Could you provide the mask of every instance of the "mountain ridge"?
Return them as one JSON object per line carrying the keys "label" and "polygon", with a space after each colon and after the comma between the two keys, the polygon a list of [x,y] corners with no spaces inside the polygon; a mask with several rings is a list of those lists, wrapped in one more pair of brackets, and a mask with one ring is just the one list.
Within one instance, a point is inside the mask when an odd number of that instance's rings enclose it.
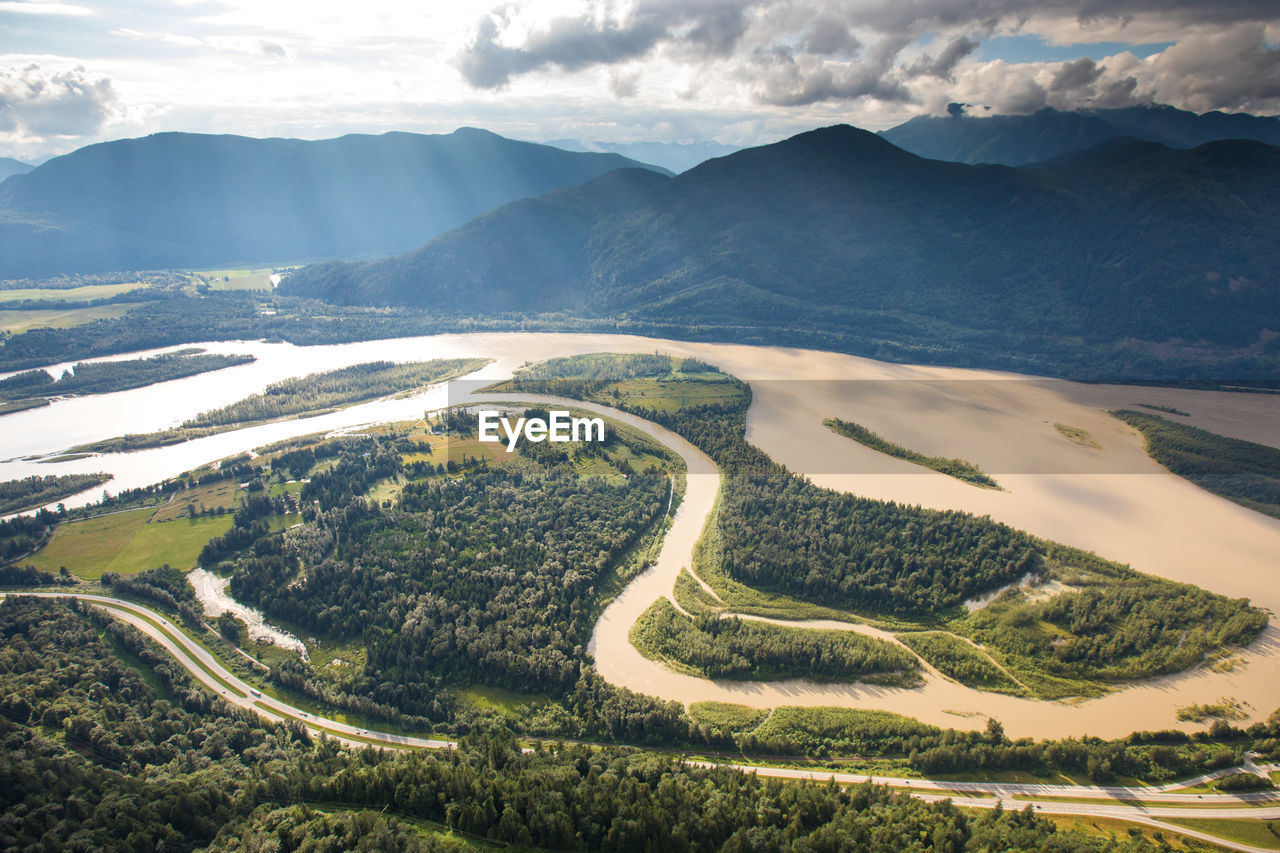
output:
{"label": "mountain ridge", "polygon": [[[1280,326],[1280,300],[1271,270],[1280,259],[1280,149],[1257,142],[1221,142],[1183,151],[1143,142],[1107,145],[1057,163],[1028,168],[953,163],[917,157],[866,131],[836,125],[710,161],[672,178],[653,180],[601,216],[574,217],[573,206],[597,204],[589,187],[541,198],[543,230],[528,230],[521,209],[507,205],[404,256],[372,262],[303,269],[283,280],[281,292],[365,305],[444,306],[463,312],[481,309],[474,293],[505,294],[511,287],[499,277],[474,277],[459,289],[444,272],[460,259],[484,256],[490,269],[520,270],[520,292],[512,311],[566,312],[691,327],[810,328],[839,335],[892,334],[943,347],[974,339],[1076,341],[1105,347],[1125,340],[1210,342],[1216,346],[1247,347]],[[525,264],[524,239],[537,246],[537,262]]]}
{"label": "mountain ridge", "polygon": [[921,157],[969,163],[994,163],[1019,166],[1050,159],[1072,151],[1089,149],[1110,138],[1127,136],[1172,147],[1196,147],[1208,142],[1235,138],[1250,139],[1280,146],[1280,118],[1216,112],[1198,114],[1165,105],[1062,111],[1047,107],[1030,114],[917,116],[878,135]]}
{"label": "mountain ridge", "polygon": [[167,133],[91,145],[47,162],[0,185],[0,279],[67,272],[288,261],[322,257],[353,257],[404,252],[501,204],[580,183],[617,168],[644,166],[619,155],[571,152],[514,140],[474,128],[461,128],[449,134],[353,134],[328,140],[262,139],[232,135]]}

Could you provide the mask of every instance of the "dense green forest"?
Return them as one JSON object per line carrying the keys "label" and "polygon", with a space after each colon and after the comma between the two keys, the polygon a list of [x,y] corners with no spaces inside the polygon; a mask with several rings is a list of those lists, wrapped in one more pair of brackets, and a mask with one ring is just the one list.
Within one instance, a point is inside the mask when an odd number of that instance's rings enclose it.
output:
{"label": "dense green forest", "polygon": [[[594,378],[602,357],[582,355],[556,365],[569,378],[561,388],[541,368],[531,374],[530,390],[565,392],[585,388],[593,400],[613,403],[675,430],[712,457],[722,469],[722,489],[714,526],[698,548],[704,580],[721,574],[749,588],[899,625],[943,627],[980,641],[1035,694],[1051,698],[1094,694],[1106,688],[1099,683],[1186,670],[1220,647],[1248,644],[1267,623],[1267,615],[1241,602],[1140,574],[1090,554],[1042,540],[984,517],[875,500],[821,488],[788,471],[744,439],[749,390],[743,383],[739,395],[720,394],[718,401],[676,408],[646,402],[636,389],[645,380],[653,386],[672,367],[646,356],[631,363],[630,378],[603,383]],[[1014,589],[995,604],[964,618],[960,603],[1028,577],[1062,576],[1077,586],[1042,603],[1029,603]],[[607,363],[610,377],[626,374],[628,359],[614,355]],[[523,387],[525,372],[518,372],[512,384]],[[629,389],[625,399],[614,397],[617,388]]]}
{"label": "dense green forest", "polygon": [[49,504],[111,480],[113,475],[102,473],[85,474],[32,476],[22,479],[0,482],[0,514],[19,512]]}
{"label": "dense green forest", "polygon": [[822,422],[837,433],[882,453],[922,466],[975,485],[999,489],[999,484],[973,464],[959,458],[930,457],[897,444],[860,425],[837,418],[829,418]]}
{"label": "dense green forest", "polygon": [[1280,518],[1280,449],[1269,446],[1224,436],[1154,415],[1130,410],[1120,410],[1112,413],[1142,433],[1145,439],[1148,452],[1155,460],[1173,472],[1220,496],[1273,517]]}
{"label": "dense green forest", "polygon": [[815,631],[719,616],[688,617],[678,611],[667,598],[661,598],[642,615],[630,632],[631,642],[647,656],[673,663],[703,677],[763,681],[802,678],[818,682],[863,682],[907,687],[919,683],[919,664],[913,656],[889,642],[847,631]]}
{"label": "dense green forest", "polygon": [[[466,736],[458,749],[439,753],[350,750],[309,738],[302,729],[265,723],[197,688],[183,671],[136,631],[78,604],[8,599],[0,605],[0,845],[6,849],[187,850],[448,850],[470,835],[500,843],[557,850],[864,850],[879,853],[938,850],[1133,851],[1156,849],[1123,835],[1117,842],[1061,831],[1029,811],[966,813],[946,803],[927,803],[877,787],[771,782],[730,770],[694,768],[674,758],[624,749],[568,745],[522,752],[511,734],[500,729]],[[998,731],[974,737],[988,753],[1008,749]],[[882,733],[895,730],[888,720],[875,724]],[[899,738],[921,737],[918,732],[900,729]]]}
{"label": "dense green forest", "polygon": [[429,361],[398,364],[384,361],[364,363],[334,370],[286,379],[269,385],[263,391],[224,407],[199,414],[178,427],[153,433],[119,436],[71,448],[67,453],[92,453],[122,452],[167,445],[223,431],[279,419],[317,415],[339,408],[397,393],[406,393],[474,371],[485,363],[485,359],[437,359]]}
{"label": "dense green forest", "polygon": [[96,394],[127,390],[225,368],[254,361],[254,356],[241,354],[210,354],[197,349],[188,349],[147,358],[110,362],[78,363],[55,381],[46,370],[30,370],[19,373],[0,381],[0,401],[22,403],[53,396]]}
{"label": "dense green forest", "polygon": [[[272,460],[273,478],[308,476],[298,495],[303,523],[277,533],[268,522],[280,512],[265,495],[250,498],[236,512],[233,528],[207,545],[200,562],[230,575],[232,594],[300,633],[361,649],[361,666],[340,671],[279,659],[271,678],[285,687],[368,716],[417,726],[465,719],[473,713],[456,692],[474,683],[545,695],[555,701],[520,724],[546,734],[661,742],[688,737],[679,706],[608,687],[588,666],[583,653],[603,600],[643,567],[668,511],[678,467],[661,446],[631,430],[611,428],[603,445],[590,444],[568,458],[521,450],[515,459],[491,464],[474,439],[384,431],[276,451]],[[394,486],[394,498],[369,500],[369,490]],[[424,455],[425,442],[439,440],[450,449]]]}

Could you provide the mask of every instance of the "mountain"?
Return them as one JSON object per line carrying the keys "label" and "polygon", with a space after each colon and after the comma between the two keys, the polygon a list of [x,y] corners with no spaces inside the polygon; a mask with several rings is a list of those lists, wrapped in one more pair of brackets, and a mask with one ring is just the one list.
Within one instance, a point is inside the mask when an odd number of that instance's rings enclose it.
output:
{"label": "mountain", "polygon": [[1094,116],[1044,109],[1031,115],[959,116],[917,116],[905,123],[880,133],[883,138],[904,149],[925,158],[966,163],[997,163],[1015,166],[1048,159],[1067,152],[1089,148],[1121,134],[1106,121]]}
{"label": "mountain", "polygon": [[447,135],[389,133],[378,136],[356,135],[318,141],[170,133],[93,145],[54,159],[0,185],[0,279],[53,273],[291,261],[310,258],[368,256],[406,251],[501,204],[587,181],[617,168],[643,165],[615,154],[567,152],[547,146],[511,140],[483,130],[464,128]]}
{"label": "mountain", "polygon": [[707,160],[727,155],[741,149],[740,147],[711,142],[685,143],[642,142],[622,143],[598,141],[587,143],[574,139],[549,140],[546,144],[572,151],[592,151],[616,153],[642,162],[661,166],[675,173],[683,172]]}
{"label": "mountain", "polygon": [[30,165],[14,159],[5,157],[0,157],[0,183],[13,175],[20,174],[30,171],[33,167]]}
{"label": "mountain", "polygon": [[1194,147],[1213,141],[1228,139],[1252,139],[1280,147],[1280,116],[1258,116],[1242,113],[1225,113],[1217,111],[1199,114],[1164,105],[1097,110],[1093,114],[1107,121],[1121,134],[1162,142],[1177,147]]}
{"label": "mountain", "polygon": [[1217,346],[1249,347],[1280,327],[1280,287],[1274,274],[1280,255],[1280,149],[1252,141],[1227,141],[1182,151],[1142,141],[1110,144],[1034,168],[958,164],[917,157],[868,132],[838,125],[713,160],[673,178],[616,173],[575,189],[501,207],[405,256],[372,262],[305,268],[283,280],[281,291],[358,304],[431,306],[458,312],[561,312],[691,328],[803,330],[848,343],[858,336],[896,341],[921,353],[980,352],[993,346],[1046,353],[1071,341],[1107,346],[1130,339],[1204,341]]}
{"label": "mountain", "polygon": [[1280,146],[1280,118],[1214,112],[1201,115],[1167,106],[1146,106],[1062,113],[1049,107],[1029,115],[977,115],[919,116],[879,134],[887,140],[922,157],[966,163],[995,163],[1018,166],[1053,158],[1068,152],[1087,149],[1111,138],[1128,137],[1160,143],[1172,147],[1195,147],[1208,142],[1229,139],[1250,139]]}

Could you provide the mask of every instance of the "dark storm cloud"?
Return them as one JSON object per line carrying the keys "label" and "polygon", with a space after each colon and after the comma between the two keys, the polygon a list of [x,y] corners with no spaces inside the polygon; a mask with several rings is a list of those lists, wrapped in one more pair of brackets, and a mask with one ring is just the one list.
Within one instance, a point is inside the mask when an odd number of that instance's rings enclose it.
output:
{"label": "dark storm cloud", "polygon": [[92,134],[101,128],[116,105],[116,93],[109,78],[90,79],[82,68],[60,72],[48,72],[33,64],[23,68],[0,69],[0,132],[20,132],[36,136],[80,136]]}
{"label": "dark storm cloud", "polygon": [[930,76],[950,80],[954,79],[953,72],[957,64],[976,49],[981,43],[977,40],[963,35],[950,41],[936,59],[927,54],[911,66],[910,73],[914,76]]}
{"label": "dark storm cloud", "polygon": [[1054,77],[1049,88],[1053,91],[1067,91],[1079,89],[1093,84],[1102,76],[1104,69],[1098,66],[1092,58],[1086,57],[1077,60],[1064,63]]}

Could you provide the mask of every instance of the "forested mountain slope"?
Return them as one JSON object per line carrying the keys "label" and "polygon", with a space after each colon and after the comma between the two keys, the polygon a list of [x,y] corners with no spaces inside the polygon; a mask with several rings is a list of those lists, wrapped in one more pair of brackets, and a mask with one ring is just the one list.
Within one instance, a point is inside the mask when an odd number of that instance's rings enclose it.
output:
{"label": "forested mountain slope", "polygon": [[1262,143],[1230,140],[1181,151],[1148,142],[1115,142],[1030,168],[967,165],[922,159],[856,127],[835,126],[713,160],[669,180],[625,172],[543,198],[505,206],[405,256],[361,264],[333,264],[304,269],[285,279],[281,291],[352,304],[430,306],[463,313],[568,312],[683,327],[773,330],[801,328],[830,336],[838,349],[870,340],[891,340],[906,357],[978,361],[994,353],[1056,362],[1066,372],[1075,347],[1115,347],[1134,340],[1268,351],[1269,330],[1280,329],[1280,288],[1274,275],[1280,252],[1280,150]]}
{"label": "forested mountain slope", "polygon": [[55,273],[268,262],[403,252],[501,204],[580,183],[616,168],[641,165],[617,154],[568,152],[547,146],[511,140],[483,130],[463,128],[446,135],[391,133],[313,141],[167,133],[88,146],[9,179],[0,188],[0,279]]}

